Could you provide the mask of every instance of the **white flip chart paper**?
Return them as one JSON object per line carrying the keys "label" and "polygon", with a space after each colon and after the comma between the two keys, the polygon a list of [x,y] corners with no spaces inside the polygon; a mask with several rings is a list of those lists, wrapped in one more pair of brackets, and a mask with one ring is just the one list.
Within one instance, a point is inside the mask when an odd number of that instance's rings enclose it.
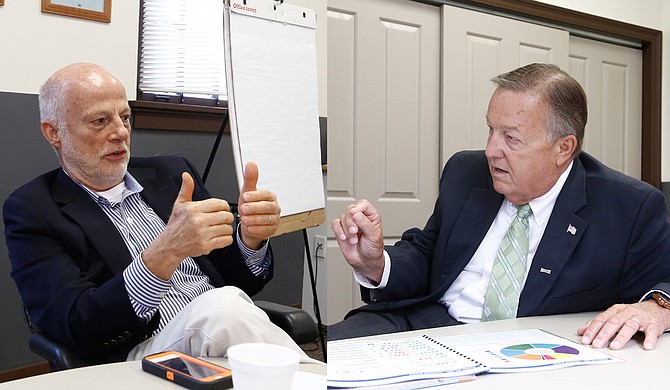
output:
{"label": "white flip chart paper", "polygon": [[276,194],[284,216],[325,208],[321,163],[318,106],[315,26],[316,18],[314,11],[270,0],[228,0],[224,17],[224,29],[229,117],[239,186],[243,184],[243,170],[246,163],[252,161],[258,163],[260,175],[257,188],[271,190]]}

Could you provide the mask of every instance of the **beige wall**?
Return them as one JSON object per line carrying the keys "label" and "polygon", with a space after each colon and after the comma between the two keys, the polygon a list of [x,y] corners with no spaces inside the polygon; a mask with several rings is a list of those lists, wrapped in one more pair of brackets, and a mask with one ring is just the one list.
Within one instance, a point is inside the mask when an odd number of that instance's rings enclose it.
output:
{"label": "beige wall", "polygon": [[575,10],[578,11],[642,26],[659,30],[663,29],[663,3],[668,1],[660,0],[640,0],[636,1],[626,0],[537,0],[541,2]]}
{"label": "beige wall", "polygon": [[0,91],[26,93],[37,93],[41,84],[56,70],[68,64],[76,62],[90,62],[97,63],[105,67],[122,80],[126,86],[129,98],[134,100],[136,93],[137,43],[139,6],[137,1],[114,1],[112,7],[111,24],[51,14],[42,13],[39,0],[6,0],[5,5],[0,8]]}

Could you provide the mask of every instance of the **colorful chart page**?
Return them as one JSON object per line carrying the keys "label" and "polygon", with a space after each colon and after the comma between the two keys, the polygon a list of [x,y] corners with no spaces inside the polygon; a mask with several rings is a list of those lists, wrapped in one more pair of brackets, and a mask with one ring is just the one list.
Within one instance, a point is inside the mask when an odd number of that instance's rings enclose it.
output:
{"label": "colorful chart page", "polygon": [[611,356],[587,346],[581,345],[539,329],[517,331],[486,333],[444,337],[436,337],[435,340],[489,367],[489,373],[497,373],[553,369],[578,365],[603,364],[622,362],[622,360]]}

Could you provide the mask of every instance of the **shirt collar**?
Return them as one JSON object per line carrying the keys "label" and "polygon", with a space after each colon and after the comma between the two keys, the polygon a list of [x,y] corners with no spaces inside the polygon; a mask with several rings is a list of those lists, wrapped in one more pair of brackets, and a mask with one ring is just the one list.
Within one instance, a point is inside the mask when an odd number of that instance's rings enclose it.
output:
{"label": "shirt collar", "polygon": [[[574,161],[571,161],[567,169],[562,173],[557,181],[549,191],[543,195],[530,201],[529,203],[533,212],[532,217],[538,225],[544,225],[548,220],[553,210],[556,201],[569,175],[574,164]],[[512,216],[516,215],[516,206],[506,199],[504,202],[505,203],[504,207]]]}
{"label": "shirt collar", "polygon": [[[89,188],[83,184],[73,179],[68,175],[71,179],[83,189],[98,203],[112,203],[108,198],[112,198],[114,193],[119,190],[114,190],[120,187],[123,188],[121,200],[125,199],[128,196],[140,192],[144,189],[135,178],[127,171],[124,176],[123,182],[109,190],[105,191],[97,192]],[[117,203],[119,202],[112,202]]]}

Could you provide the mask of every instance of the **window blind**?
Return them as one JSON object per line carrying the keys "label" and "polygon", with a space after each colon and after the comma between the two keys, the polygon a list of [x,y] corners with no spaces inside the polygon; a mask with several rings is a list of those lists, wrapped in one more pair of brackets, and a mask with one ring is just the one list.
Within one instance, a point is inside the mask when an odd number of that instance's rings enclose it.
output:
{"label": "window blind", "polygon": [[199,96],[206,95],[223,100],[227,99],[223,39],[223,0],[143,0],[142,19],[139,88],[142,92],[159,93],[195,94]]}

